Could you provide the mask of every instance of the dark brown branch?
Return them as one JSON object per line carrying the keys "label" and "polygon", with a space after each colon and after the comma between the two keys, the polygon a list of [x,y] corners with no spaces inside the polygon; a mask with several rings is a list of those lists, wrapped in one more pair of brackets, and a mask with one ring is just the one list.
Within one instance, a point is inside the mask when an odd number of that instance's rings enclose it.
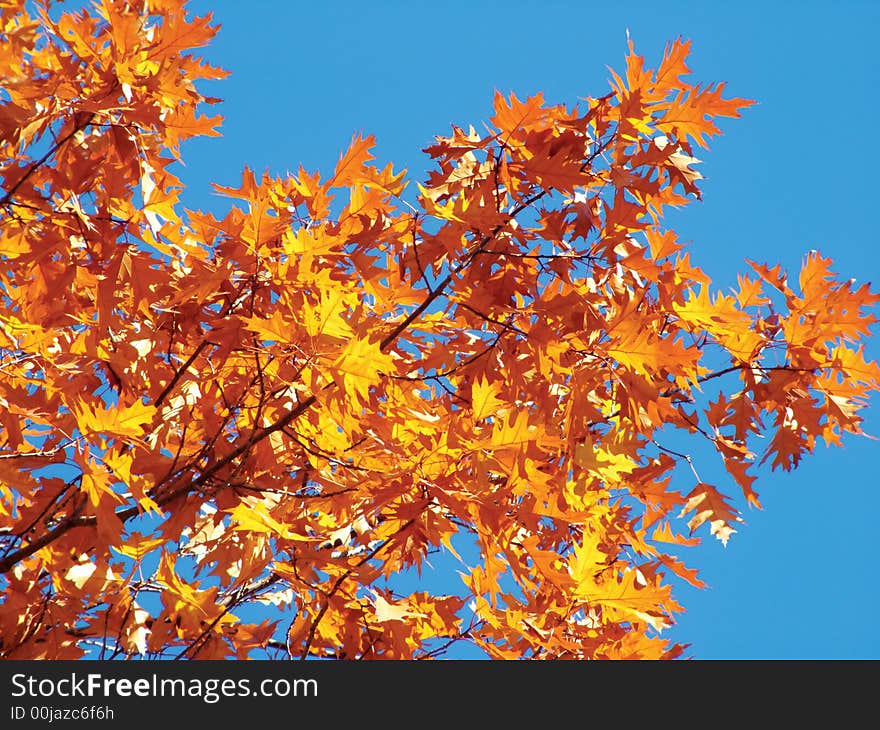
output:
{"label": "dark brown branch", "polygon": [[325,595],[326,600],[317,614],[310,627],[300,659],[304,660],[308,657],[318,626],[329,608],[331,599],[354,570],[372,559],[391,543],[392,539],[398,535],[414,523],[414,519],[410,519],[405,523],[391,536],[367,554],[352,567],[339,576],[329,591]]}
{"label": "dark brown branch", "polygon": [[37,169],[43,165],[54,155],[59,151],[61,147],[71,139],[79,132],[85,129],[91,123],[94,118],[95,114],[91,113],[79,124],[74,125],[73,129],[66,135],[57,141],[40,159],[33,162],[29,167],[25,173],[10,189],[0,200],[0,206],[6,206],[18,190]]}
{"label": "dark brown branch", "polygon": [[[474,314],[487,322],[515,332],[523,336],[529,336],[526,332],[513,325],[510,321],[504,322],[497,320],[492,317],[461,301],[454,301],[455,306],[460,307]],[[511,320],[515,317],[512,313],[509,318]]]}
{"label": "dark brown branch", "polygon": [[157,397],[154,405],[158,408],[164,401],[177,384],[183,375],[195,361],[208,344],[208,340],[203,340],[189,357],[176,371],[173,377],[162,391]]}
{"label": "dark brown branch", "polygon": [[[428,296],[387,335],[380,343],[380,348],[383,352],[435,301],[440,297],[448,286],[460,272],[464,270],[472,261],[503,229],[503,225],[497,225],[491,233],[484,236],[476,247],[454,266],[450,272],[434,289],[430,290]],[[519,204],[510,214],[511,220],[535,202],[547,195],[547,191],[542,189]]]}
{"label": "dark brown branch", "polygon": [[243,587],[227,597],[224,608],[206,628],[175,657],[176,660],[183,659],[189,651],[193,651],[191,658],[195,658],[218,623],[231,611],[238,605],[260,592],[278,582],[281,577],[273,572],[247,587]]}

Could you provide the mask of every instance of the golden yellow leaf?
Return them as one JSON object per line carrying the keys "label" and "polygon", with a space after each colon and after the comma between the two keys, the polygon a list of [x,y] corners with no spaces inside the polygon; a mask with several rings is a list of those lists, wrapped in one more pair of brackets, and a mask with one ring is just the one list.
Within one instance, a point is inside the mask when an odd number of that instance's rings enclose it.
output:
{"label": "golden yellow leaf", "polygon": [[156,411],[155,406],[135,401],[131,406],[123,407],[116,406],[100,409],[90,404],[84,403],[74,410],[79,427],[82,432],[87,434],[96,433],[103,433],[111,437],[133,438],[143,435],[144,427],[152,422]]}
{"label": "golden yellow leaf", "polygon": [[471,393],[471,404],[474,420],[480,420],[492,416],[504,405],[502,401],[497,398],[500,389],[497,383],[490,383],[484,377],[482,379],[473,383]]}

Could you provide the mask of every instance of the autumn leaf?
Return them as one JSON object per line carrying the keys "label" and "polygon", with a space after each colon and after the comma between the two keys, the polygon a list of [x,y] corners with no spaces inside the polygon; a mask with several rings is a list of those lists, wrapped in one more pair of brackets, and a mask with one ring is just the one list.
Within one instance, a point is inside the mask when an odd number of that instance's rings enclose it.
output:
{"label": "autumn leaf", "polygon": [[392,602],[388,601],[385,597],[377,593],[374,598],[375,620],[380,623],[391,621],[401,621],[410,617],[424,617],[427,615],[414,610],[406,601]]}
{"label": "autumn leaf", "polygon": [[355,394],[362,399],[367,399],[369,388],[379,381],[383,373],[387,373],[393,369],[393,362],[391,356],[382,351],[378,344],[366,339],[360,339],[354,338],[348,343],[329,369],[335,380],[342,390]]}
{"label": "autumn leaf", "polygon": [[273,535],[299,541],[308,541],[308,537],[295,534],[287,527],[272,517],[267,510],[265,505],[258,503],[251,505],[242,503],[229,512],[233,522],[233,529]]}
{"label": "autumn leaf", "polygon": [[708,484],[700,483],[686,496],[687,501],[678,517],[684,517],[690,513],[694,513],[688,521],[688,527],[692,533],[703,524],[708,522],[711,534],[715,536],[726,546],[732,534],[736,532],[731,524],[743,521],[736,510],[728,504],[728,499],[714,487]]}
{"label": "autumn leaf", "polygon": [[491,383],[484,379],[473,384],[471,394],[471,404],[473,411],[474,420],[481,420],[497,413],[500,408],[504,407],[504,402],[497,398],[500,389],[497,384]]}
{"label": "autumn leaf", "polygon": [[144,426],[151,423],[156,410],[155,406],[137,402],[127,407],[114,407],[103,409],[83,405],[82,410],[77,411],[76,420],[83,434],[104,433],[123,438],[133,438],[142,436]]}

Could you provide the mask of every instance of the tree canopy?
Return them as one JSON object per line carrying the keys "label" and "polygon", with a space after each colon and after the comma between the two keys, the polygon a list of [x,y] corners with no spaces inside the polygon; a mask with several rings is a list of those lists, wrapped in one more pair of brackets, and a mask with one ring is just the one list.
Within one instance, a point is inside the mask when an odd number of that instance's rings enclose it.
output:
{"label": "tree canopy", "polygon": [[[666,211],[700,199],[699,150],[751,101],[725,97],[724,83],[692,83],[687,41],[671,40],[655,70],[630,46],[623,71],[611,74],[610,91],[568,105],[497,93],[492,117],[481,127],[456,127],[426,148],[433,169],[420,184],[372,157],[373,138],[355,135],[332,171],[273,176],[244,169],[240,187],[216,187],[231,200],[224,217],[185,208],[185,191],[173,171],[189,138],[220,133],[197,82],[226,75],[196,54],[217,32],[210,16],[190,17],[182,0],[104,0],[75,11],[16,0],[0,3],[0,449],[0,656],[5,658],[246,657],[435,658],[468,641],[493,658],[675,658],[684,648],[662,637],[681,607],[672,595],[673,580],[703,583],[678,553],[708,534],[726,544],[741,519],[731,489],[757,507],[756,467],[791,470],[821,441],[834,445],[861,431],[860,411],[880,384],[880,368],[863,354],[878,294],[834,273],[830,258],[811,250],[792,275],[772,263],[749,261],[734,291],[718,291],[663,219]],[[461,556],[459,591],[402,590],[395,579],[421,570],[437,550]],[[710,446],[725,466],[726,483],[706,482],[680,443],[683,437]]]}

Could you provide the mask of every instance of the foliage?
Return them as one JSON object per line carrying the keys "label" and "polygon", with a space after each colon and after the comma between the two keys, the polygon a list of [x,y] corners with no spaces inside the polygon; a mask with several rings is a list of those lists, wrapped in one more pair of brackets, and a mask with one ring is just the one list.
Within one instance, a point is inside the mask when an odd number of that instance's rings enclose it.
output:
{"label": "foliage", "polygon": [[[878,295],[832,275],[830,260],[810,251],[798,276],[754,261],[731,293],[718,292],[663,221],[665,210],[700,198],[694,152],[718,132],[718,117],[737,117],[749,100],[723,98],[723,84],[693,85],[688,79],[688,42],[672,41],[655,71],[630,47],[624,74],[613,74],[610,93],[570,107],[498,94],[485,134],[457,127],[426,149],[435,167],[415,192],[400,171],[372,164],[372,138],[355,137],[329,176],[303,171],[282,178],[244,171],[240,188],[217,188],[234,201],[223,218],[184,209],[174,168],[187,138],[218,134],[219,116],[206,116],[196,82],[226,75],[192,53],[216,33],[210,17],[189,18],[181,0],[104,0],[77,12],[7,0],[0,2],[0,177],[0,584],[0,655],[7,658],[160,657],[211,658],[265,656],[371,658],[435,657],[462,640],[497,658],[661,658],[682,653],[661,634],[681,609],[670,592],[674,576],[703,585],[676,553],[708,532],[726,543],[741,517],[723,487],[700,480],[688,456],[669,446],[676,432],[712,446],[749,503],[758,507],[754,471],[761,462],[789,471],[822,439],[831,444],[860,431],[859,411],[880,382],[879,366],[865,360],[862,345]],[[396,590],[395,577],[419,571],[438,550],[462,555],[461,590],[447,595]],[[250,623],[257,603],[266,621]]]}

